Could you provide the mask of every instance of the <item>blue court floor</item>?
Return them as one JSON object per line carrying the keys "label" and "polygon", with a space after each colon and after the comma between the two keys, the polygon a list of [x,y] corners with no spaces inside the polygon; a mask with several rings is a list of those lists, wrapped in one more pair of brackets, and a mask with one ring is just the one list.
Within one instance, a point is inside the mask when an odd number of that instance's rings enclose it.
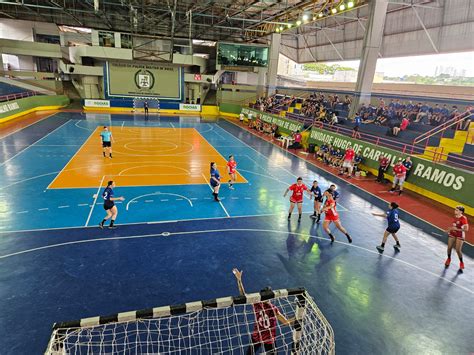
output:
{"label": "blue court floor", "polygon": [[[0,354],[38,354],[45,350],[53,322],[238,294],[231,268],[236,267],[244,269],[244,282],[248,292],[254,292],[270,284],[274,289],[305,286],[335,331],[336,352],[342,354],[467,354],[474,351],[473,298],[474,292],[473,259],[465,256],[466,271],[458,274],[456,256],[450,269],[444,269],[445,243],[433,235],[441,232],[414,217],[402,215],[401,253],[395,254],[389,241],[383,257],[374,248],[380,241],[386,222],[369,214],[386,208],[384,203],[224,120],[210,122],[188,117],[152,117],[146,121],[141,116],[60,113],[0,140],[0,349]],[[94,204],[96,189],[46,189],[97,126],[106,124],[119,128],[128,126],[195,127],[224,157],[234,153],[239,170],[249,183],[237,185],[234,191],[222,187],[222,204],[212,202],[208,185],[125,187],[117,187],[116,193],[128,197],[124,203],[119,205],[118,230],[101,230],[95,226],[103,216],[103,207]],[[301,223],[285,220],[288,203],[282,196],[285,189],[301,175],[307,184],[316,178],[324,188],[334,181],[341,193],[340,212],[341,220],[353,237],[354,243],[350,246],[337,231],[337,242],[332,245],[318,224],[313,224],[307,212]],[[304,201],[304,212],[313,211],[309,200]]]}

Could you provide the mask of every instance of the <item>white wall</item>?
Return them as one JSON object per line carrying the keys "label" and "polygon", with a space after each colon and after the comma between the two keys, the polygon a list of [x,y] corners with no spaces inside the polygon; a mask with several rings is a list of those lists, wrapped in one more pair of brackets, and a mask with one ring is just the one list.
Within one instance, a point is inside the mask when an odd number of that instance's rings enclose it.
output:
{"label": "white wall", "polygon": [[246,72],[236,72],[236,83],[239,84],[254,85],[258,85],[258,73]]}

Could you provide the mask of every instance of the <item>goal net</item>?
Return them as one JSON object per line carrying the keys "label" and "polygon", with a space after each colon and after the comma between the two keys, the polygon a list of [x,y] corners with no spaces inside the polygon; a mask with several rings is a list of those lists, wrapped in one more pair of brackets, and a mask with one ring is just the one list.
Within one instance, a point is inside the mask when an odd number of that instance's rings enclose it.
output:
{"label": "goal net", "polygon": [[[256,349],[255,353],[280,354],[334,354],[335,349],[333,330],[312,299],[303,288],[260,292],[236,297],[229,297],[122,313],[104,317],[93,317],[71,322],[56,323],[45,354],[51,355],[68,354],[246,354],[254,354],[248,348]],[[293,320],[290,325],[284,325],[280,322],[274,322],[266,317],[259,317],[259,325],[256,326],[256,313],[262,304],[271,307],[276,307],[285,318]],[[263,339],[267,339],[267,345],[258,343]],[[273,335],[269,339],[264,333]]]}
{"label": "goal net", "polygon": [[151,110],[155,111],[160,109],[160,102],[158,99],[151,97],[134,97],[133,102],[133,112],[139,111],[143,112],[145,107],[145,102],[149,103],[148,104],[148,107],[151,112]]}

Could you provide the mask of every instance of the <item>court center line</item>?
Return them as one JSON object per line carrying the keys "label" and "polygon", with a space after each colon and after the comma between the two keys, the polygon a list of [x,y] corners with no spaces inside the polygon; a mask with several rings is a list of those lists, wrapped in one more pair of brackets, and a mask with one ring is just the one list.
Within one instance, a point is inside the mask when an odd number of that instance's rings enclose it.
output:
{"label": "court center line", "polygon": [[89,222],[96,204],[96,202],[98,198],[100,191],[101,188],[105,177],[105,175],[103,175],[99,186],[97,190],[97,192],[95,196],[94,201],[92,205],[87,219],[85,225],[85,227],[88,227]]}
{"label": "court center line", "polygon": [[[157,234],[150,234],[129,236],[88,239],[53,244],[35,248],[28,249],[0,256],[0,260],[19,255],[30,253],[37,251],[71,245],[96,242],[118,240],[140,239],[158,237],[163,237],[163,233]],[[292,232],[276,230],[259,229],[251,228],[231,228],[229,229],[218,229],[193,231],[169,232],[168,236],[177,235],[184,235],[217,233],[219,234],[223,232],[251,232],[262,233],[285,234],[290,234],[310,238],[328,241],[328,239],[320,236],[297,232]],[[444,277],[416,265],[392,256],[387,255],[359,246],[336,240],[335,243],[362,250],[383,258],[388,258],[433,276],[451,284],[469,293],[474,294],[474,291],[466,287],[460,285]]]}
{"label": "court center line", "polygon": [[0,164],[0,166],[2,166],[13,159],[26,151],[32,147],[34,147],[36,144],[37,143],[43,140],[67,124],[72,120],[70,118],[69,120],[57,127],[52,131],[47,134],[32,144],[28,146],[24,149],[11,157]]}
{"label": "court center line", "polygon": [[[227,216],[228,217],[230,218],[230,216],[228,212],[224,206],[222,202],[223,201],[219,201],[219,203]],[[213,193],[214,191],[213,189],[210,185],[210,183],[203,173],[202,174],[202,175],[207,184],[211,190]]]}

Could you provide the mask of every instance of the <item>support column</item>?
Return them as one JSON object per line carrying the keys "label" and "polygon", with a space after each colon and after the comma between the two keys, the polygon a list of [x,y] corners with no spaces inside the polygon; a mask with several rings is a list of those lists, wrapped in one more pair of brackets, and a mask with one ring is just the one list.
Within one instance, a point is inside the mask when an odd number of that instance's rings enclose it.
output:
{"label": "support column", "polygon": [[378,56],[382,42],[388,4],[388,0],[369,1],[369,16],[366,29],[357,80],[355,92],[355,97],[351,108],[350,117],[353,117],[362,103],[369,103],[371,98],[371,94],[377,61]]}
{"label": "support column", "polygon": [[267,90],[267,95],[269,96],[274,94],[276,90],[277,80],[278,63],[280,50],[281,37],[281,33],[273,33],[271,36],[271,43],[269,51],[268,60],[267,85],[268,89]]}

